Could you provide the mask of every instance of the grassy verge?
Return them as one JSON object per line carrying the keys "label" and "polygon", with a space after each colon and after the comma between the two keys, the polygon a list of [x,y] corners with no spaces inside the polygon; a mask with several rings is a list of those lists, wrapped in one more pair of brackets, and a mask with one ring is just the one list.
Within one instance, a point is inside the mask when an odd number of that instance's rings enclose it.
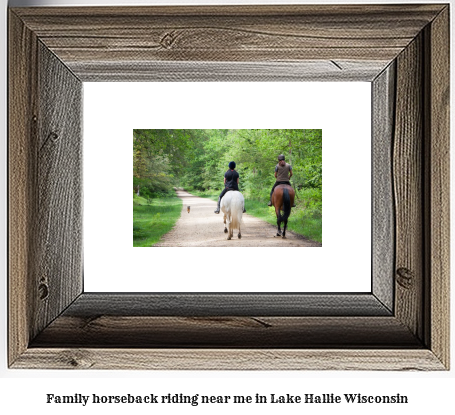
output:
{"label": "grassy verge", "polygon": [[162,236],[171,230],[180,216],[182,207],[182,200],[176,197],[165,197],[153,199],[145,199],[140,197],[134,196],[133,201],[133,247],[143,247],[152,246],[160,240]]}
{"label": "grassy verge", "polygon": [[[300,198],[296,201],[296,208],[293,208],[288,223],[288,229],[298,234],[306,237],[314,241],[322,243],[322,213],[318,210],[308,208],[308,199],[310,195],[303,193]],[[245,206],[248,214],[263,220],[271,224],[276,225],[276,217],[274,207],[267,207],[267,201],[256,199],[245,198]],[[200,197],[205,197],[217,201],[219,193],[215,193],[194,191],[189,192]]]}

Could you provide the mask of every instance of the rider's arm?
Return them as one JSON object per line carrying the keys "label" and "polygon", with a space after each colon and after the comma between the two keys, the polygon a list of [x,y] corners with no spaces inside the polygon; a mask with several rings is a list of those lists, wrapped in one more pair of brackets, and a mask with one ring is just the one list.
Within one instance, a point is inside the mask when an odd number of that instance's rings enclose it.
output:
{"label": "rider's arm", "polygon": [[292,170],[290,170],[289,174],[290,172],[289,176],[289,180],[291,178],[293,174]]}
{"label": "rider's arm", "polygon": [[237,178],[237,184],[239,184],[239,178]]}

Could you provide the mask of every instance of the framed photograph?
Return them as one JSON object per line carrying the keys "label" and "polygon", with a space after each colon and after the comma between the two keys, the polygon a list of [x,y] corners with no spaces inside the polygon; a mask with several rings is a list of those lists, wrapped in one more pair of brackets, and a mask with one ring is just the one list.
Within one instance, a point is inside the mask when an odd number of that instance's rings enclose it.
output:
{"label": "framed photograph", "polygon": [[[337,5],[255,6],[10,8],[9,14],[9,319],[8,340],[10,368],[88,369],[388,370],[448,370],[450,366],[449,345],[449,4],[389,5]],[[241,290],[221,292],[182,291],[134,293],[89,292],[84,288],[85,252],[83,172],[83,84],[90,82],[211,82],[279,83],[326,82],[369,82],[371,86],[371,239],[358,242],[371,248],[369,267],[354,259],[334,270],[340,278],[352,272],[363,273],[372,281],[370,292],[289,292]],[[313,278],[325,279],[324,273],[314,273]],[[329,254],[323,261],[335,261]]]}

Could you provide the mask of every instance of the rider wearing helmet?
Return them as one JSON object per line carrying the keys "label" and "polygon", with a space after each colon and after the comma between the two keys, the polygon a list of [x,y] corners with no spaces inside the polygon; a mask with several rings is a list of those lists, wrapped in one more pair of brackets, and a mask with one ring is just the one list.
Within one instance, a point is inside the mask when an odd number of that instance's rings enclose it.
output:
{"label": "rider wearing helmet", "polygon": [[[217,209],[213,212],[219,215],[220,211],[220,203],[222,198],[228,190],[235,190],[239,191],[238,185],[239,181],[239,173],[235,170],[236,164],[233,160],[229,164],[229,168],[226,172],[224,176],[224,183],[225,187],[218,198]],[[245,209],[242,211],[245,212]]]}
{"label": "rider wearing helmet", "polygon": [[[274,173],[276,180],[275,184],[274,184],[270,193],[270,198],[268,206],[272,206],[271,198],[274,190],[277,185],[284,184],[291,186],[290,179],[293,174],[291,165],[285,162],[285,156],[281,154],[278,157],[278,163],[275,167],[275,173]],[[291,206],[295,208],[295,204]]]}

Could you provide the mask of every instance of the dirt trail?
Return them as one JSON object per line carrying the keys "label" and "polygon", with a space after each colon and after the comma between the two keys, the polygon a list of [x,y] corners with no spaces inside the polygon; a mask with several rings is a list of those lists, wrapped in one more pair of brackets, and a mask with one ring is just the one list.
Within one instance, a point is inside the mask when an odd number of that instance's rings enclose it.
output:
{"label": "dirt trail", "polygon": [[[246,213],[243,216],[242,239],[237,238],[238,232],[234,231],[234,238],[228,241],[224,232],[223,213],[215,214],[216,202],[209,199],[198,197],[184,191],[177,191],[177,196],[183,200],[183,204],[181,216],[172,230],[164,236],[160,243],[153,246],[160,247],[174,247],[178,246],[185,247],[275,247],[279,246],[286,247],[321,246],[321,244],[304,238],[290,231],[286,231],[286,239],[276,236],[276,227],[266,222],[251,216]],[[190,213],[187,213],[187,206],[190,206]]]}

